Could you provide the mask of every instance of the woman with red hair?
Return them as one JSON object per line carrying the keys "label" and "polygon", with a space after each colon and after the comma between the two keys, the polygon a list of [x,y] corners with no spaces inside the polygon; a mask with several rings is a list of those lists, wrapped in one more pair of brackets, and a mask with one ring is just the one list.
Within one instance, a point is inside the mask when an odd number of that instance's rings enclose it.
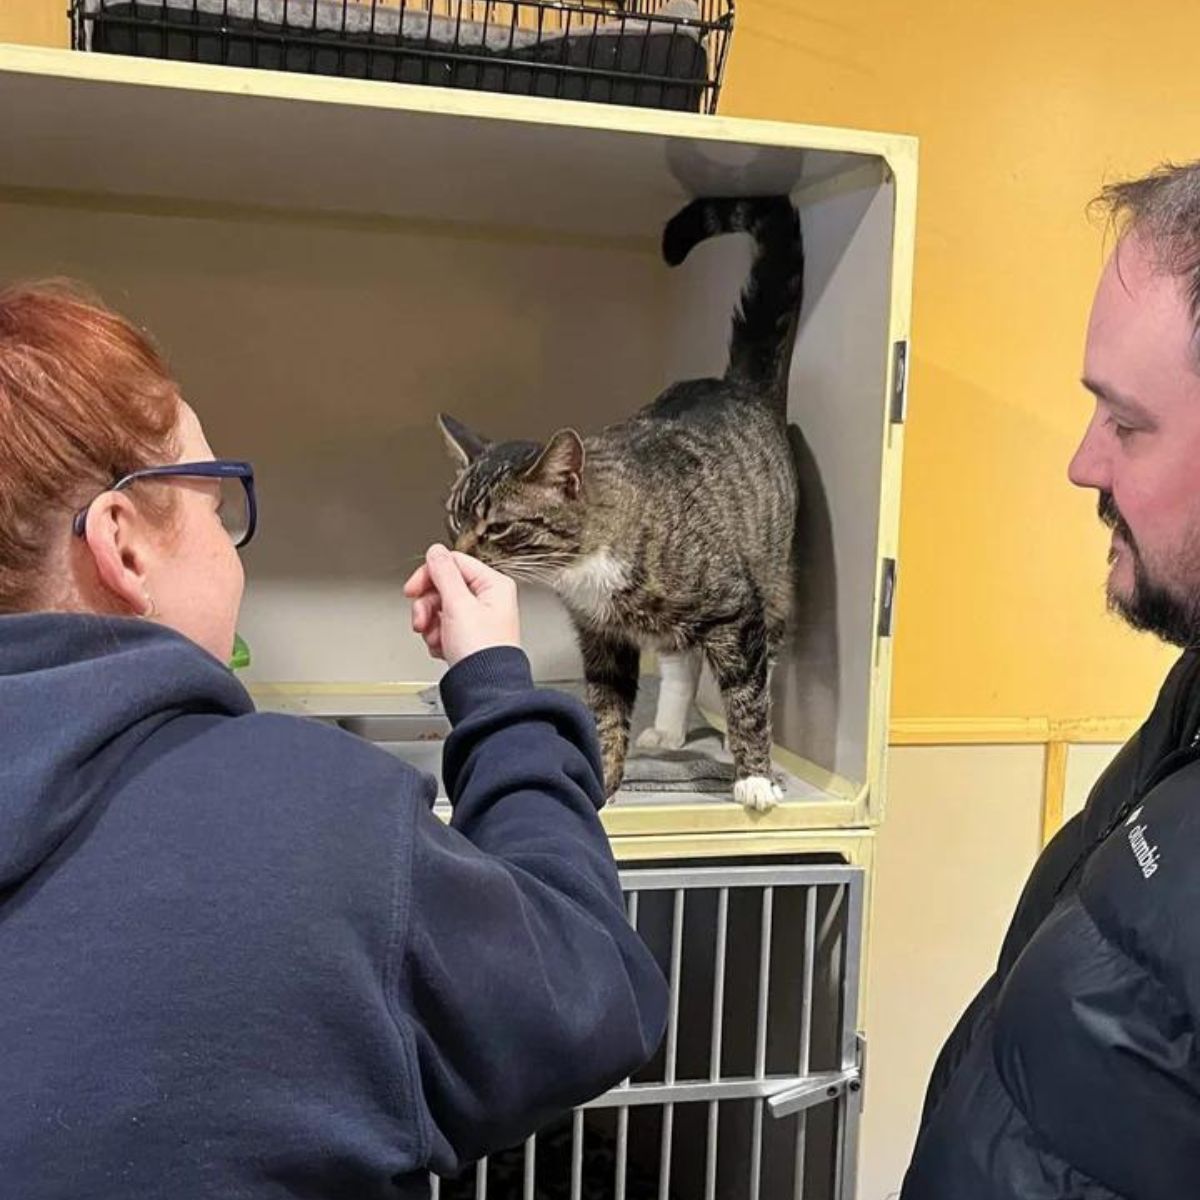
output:
{"label": "woman with red hair", "polygon": [[256,531],[254,480],[249,463],[214,458],[200,425],[148,338],[120,316],[59,286],[0,290],[0,1092],[0,1163],[4,1193],[24,1200],[174,1197],[425,1197],[429,1169],[444,1173],[509,1143],[638,1068],[656,1048],[665,1018],[665,987],[657,966],[626,921],[612,854],[596,813],[605,798],[593,723],[575,701],[534,687],[521,649],[514,586],[480,564],[435,546],[408,585],[414,627],[450,668],[440,687],[454,730],[446,742],[443,773],[454,811],[448,828],[431,813],[436,784],[367,742],[304,719],[258,713],[228,667],[244,580],[237,551]]}

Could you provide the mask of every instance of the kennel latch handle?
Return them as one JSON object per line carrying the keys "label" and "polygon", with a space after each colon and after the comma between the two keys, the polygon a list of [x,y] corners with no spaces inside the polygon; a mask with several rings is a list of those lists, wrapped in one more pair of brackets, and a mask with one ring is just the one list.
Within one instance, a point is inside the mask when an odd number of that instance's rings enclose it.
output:
{"label": "kennel latch handle", "polygon": [[782,1090],[767,1098],[767,1105],[772,1117],[782,1118],[837,1099],[847,1092],[858,1093],[861,1089],[861,1072],[857,1066],[843,1071],[816,1074],[808,1078],[802,1083]]}

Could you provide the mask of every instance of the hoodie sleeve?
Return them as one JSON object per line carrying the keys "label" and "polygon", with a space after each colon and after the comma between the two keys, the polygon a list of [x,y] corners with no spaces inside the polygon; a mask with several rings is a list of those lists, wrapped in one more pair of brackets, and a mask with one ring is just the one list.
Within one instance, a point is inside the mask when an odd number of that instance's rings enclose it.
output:
{"label": "hoodie sleeve", "polygon": [[454,728],[444,751],[444,777],[454,812],[449,829],[424,809],[418,815],[412,862],[412,897],[402,979],[416,1027],[416,1048],[432,1168],[445,1174],[497,1148],[516,1144],[552,1117],[599,1093],[640,1067],[656,1050],[666,1021],[666,984],[652,956],[627,922],[615,864],[597,811],[603,802],[599,749],[592,718],[577,700],[533,686],[527,658],[517,649],[503,648],[479,653],[455,666],[441,682],[445,708]]}

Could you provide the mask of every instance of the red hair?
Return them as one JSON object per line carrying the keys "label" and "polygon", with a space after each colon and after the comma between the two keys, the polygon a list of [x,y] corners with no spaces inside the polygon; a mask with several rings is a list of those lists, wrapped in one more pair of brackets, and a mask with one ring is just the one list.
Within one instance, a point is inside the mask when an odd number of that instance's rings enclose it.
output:
{"label": "red hair", "polygon": [[124,474],[139,468],[173,460],[180,393],[163,359],[145,334],[125,319],[64,284],[20,285],[0,291],[0,611],[20,611],[37,606],[52,548],[76,509]]}

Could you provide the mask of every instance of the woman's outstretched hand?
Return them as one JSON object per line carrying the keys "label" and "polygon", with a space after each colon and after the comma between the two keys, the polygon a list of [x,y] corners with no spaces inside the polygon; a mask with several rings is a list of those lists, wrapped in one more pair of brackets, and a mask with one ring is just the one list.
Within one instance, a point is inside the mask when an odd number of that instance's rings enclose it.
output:
{"label": "woman's outstretched hand", "polygon": [[412,629],[423,637],[430,654],[451,666],[481,650],[499,646],[520,646],[520,624],[516,585],[512,580],[468,555],[435,544],[427,551],[425,563],[415,571],[405,584],[404,593],[412,602]]}

